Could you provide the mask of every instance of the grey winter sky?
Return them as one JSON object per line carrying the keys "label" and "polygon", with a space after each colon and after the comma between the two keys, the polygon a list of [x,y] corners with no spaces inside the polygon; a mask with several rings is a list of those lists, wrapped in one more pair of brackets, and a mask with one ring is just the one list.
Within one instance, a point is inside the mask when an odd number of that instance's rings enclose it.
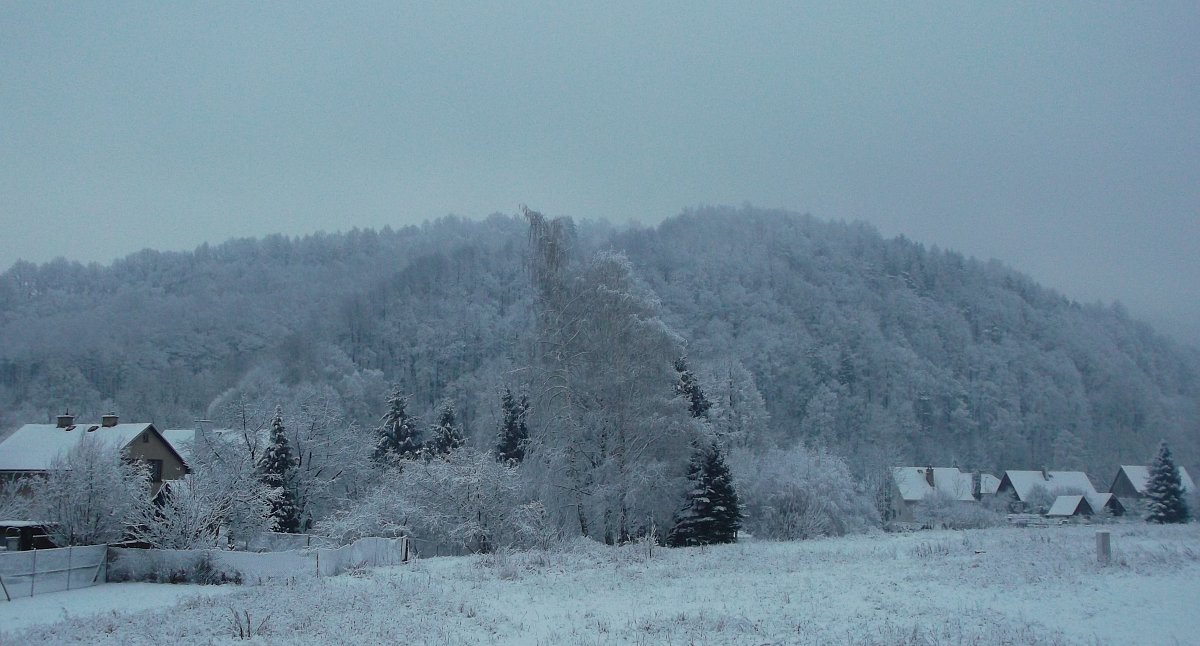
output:
{"label": "grey winter sky", "polygon": [[107,261],[142,248],[184,249],[233,237],[406,224],[450,213],[476,218],[525,203],[552,214],[656,222],[690,205],[754,203],[837,219],[870,221],[883,232],[1003,261],[1080,301],[1120,299],[1133,315],[1200,346],[1200,3],[904,3],[849,6],[795,3],[364,3],[348,8],[310,3],[18,3],[0,0],[0,269],[19,259]]}

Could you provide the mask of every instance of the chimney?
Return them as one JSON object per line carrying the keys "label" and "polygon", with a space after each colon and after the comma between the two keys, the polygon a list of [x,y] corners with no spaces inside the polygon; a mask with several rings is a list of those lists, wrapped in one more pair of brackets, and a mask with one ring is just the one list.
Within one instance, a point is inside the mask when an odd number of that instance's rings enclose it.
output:
{"label": "chimney", "polygon": [[925,475],[927,483],[930,487],[935,487],[934,470],[932,466],[927,466],[925,470]]}
{"label": "chimney", "polygon": [[118,423],[119,417],[114,413],[109,413],[101,416],[101,426],[105,428],[110,428],[115,427]]}
{"label": "chimney", "polygon": [[74,416],[68,413],[63,414],[57,416],[57,428],[64,429],[73,426],[74,422]]}
{"label": "chimney", "polygon": [[972,473],[972,495],[976,500],[980,500],[982,495],[981,486],[981,472],[977,470]]}

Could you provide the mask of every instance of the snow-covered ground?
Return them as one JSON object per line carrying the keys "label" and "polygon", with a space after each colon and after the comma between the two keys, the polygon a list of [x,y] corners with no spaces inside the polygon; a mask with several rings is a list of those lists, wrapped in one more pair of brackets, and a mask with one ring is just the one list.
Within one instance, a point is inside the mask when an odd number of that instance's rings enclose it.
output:
{"label": "snow-covered ground", "polygon": [[[749,542],[728,546],[672,550],[634,546],[611,548],[578,542],[558,552],[427,559],[412,564],[287,586],[247,587],[217,596],[194,597],[169,607],[127,612],[107,609],[140,605],[112,603],[99,616],[85,617],[80,601],[66,621],[0,636],[0,643],[205,643],[233,641],[249,630],[262,643],[562,644],[1056,644],[1189,644],[1200,637],[1200,525],[1164,527],[1131,524],[1112,526],[1114,562],[1106,567],[1095,562],[1095,527],[1063,527],[859,536],[794,543]],[[142,588],[109,585],[96,588],[115,598],[141,595]]]}

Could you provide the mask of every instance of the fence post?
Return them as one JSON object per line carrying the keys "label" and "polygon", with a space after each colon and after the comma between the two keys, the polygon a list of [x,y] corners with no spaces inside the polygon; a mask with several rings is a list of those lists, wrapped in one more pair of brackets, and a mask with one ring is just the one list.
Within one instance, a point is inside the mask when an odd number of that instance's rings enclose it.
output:
{"label": "fence post", "polygon": [[69,591],[71,588],[72,562],[72,558],[73,550],[72,546],[68,546],[68,552],[67,556],[68,558],[68,566],[66,574],[67,580],[66,589]]}
{"label": "fence post", "polygon": [[320,548],[316,552],[316,575],[319,579],[320,575]]}
{"label": "fence post", "polygon": [[1097,558],[1100,564],[1109,564],[1111,557],[1111,551],[1110,532],[1106,530],[1096,531],[1096,542]]}
{"label": "fence post", "polygon": [[36,558],[37,550],[33,548],[31,571],[31,582],[30,595],[32,598],[35,594],[35,590],[37,574]]}

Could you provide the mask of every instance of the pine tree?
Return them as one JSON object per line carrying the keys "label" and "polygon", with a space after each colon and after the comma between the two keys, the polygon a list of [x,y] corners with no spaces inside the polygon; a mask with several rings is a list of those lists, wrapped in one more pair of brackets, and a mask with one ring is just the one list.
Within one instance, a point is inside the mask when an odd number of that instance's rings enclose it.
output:
{"label": "pine tree", "polygon": [[377,442],[372,458],[377,463],[395,465],[399,460],[413,459],[421,454],[420,432],[415,419],[407,414],[406,409],[408,398],[397,389],[388,400],[388,410],[382,418],[380,426],[376,429]]}
{"label": "pine tree", "polygon": [[689,410],[694,418],[707,418],[711,403],[705,396],[696,378],[688,367],[686,356],[675,360],[674,366],[679,376],[675,389],[676,393],[687,398],[689,405]]}
{"label": "pine tree", "polygon": [[1174,462],[1168,444],[1163,441],[1155,458],[1150,467],[1147,488],[1148,510],[1147,521],[1157,523],[1187,523],[1190,517],[1183,491],[1180,472]]}
{"label": "pine tree", "polygon": [[295,504],[295,497],[289,487],[291,473],[296,465],[286,434],[281,408],[277,406],[271,425],[269,444],[259,461],[258,468],[262,482],[276,492],[271,501],[270,516],[273,520],[273,530],[278,532],[297,533],[300,528],[300,514]]}
{"label": "pine tree", "polygon": [[525,420],[529,405],[528,396],[522,395],[518,401],[512,394],[511,390],[506,387],[502,399],[502,419],[495,451],[498,462],[509,464],[519,464],[525,457],[525,445],[528,439],[528,432]]}
{"label": "pine tree", "polygon": [[731,475],[721,453],[719,445],[714,443],[707,446],[698,445],[694,446],[688,474],[689,488],[686,502],[676,514],[674,525],[667,539],[670,546],[685,546],[735,542],[741,519],[739,500],[733,486]]}
{"label": "pine tree", "polygon": [[425,448],[426,457],[440,457],[448,455],[465,444],[461,429],[457,426],[455,410],[452,403],[448,401],[443,404],[439,417],[438,423],[431,428],[430,439]]}

